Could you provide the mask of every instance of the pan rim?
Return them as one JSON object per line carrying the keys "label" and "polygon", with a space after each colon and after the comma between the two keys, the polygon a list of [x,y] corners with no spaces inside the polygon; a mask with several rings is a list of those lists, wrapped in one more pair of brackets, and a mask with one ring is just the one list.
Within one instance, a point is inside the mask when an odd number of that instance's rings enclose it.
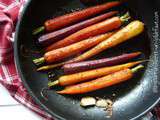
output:
{"label": "pan rim", "polygon": [[21,65],[19,64],[20,62],[18,58],[19,54],[18,53],[18,43],[17,45],[18,41],[18,38],[19,30],[22,20],[23,17],[25,12],[26,12],[26,11],[32,0],[28,0],[25,4],[22,11],[21,12],[19,19],[16,26],[14,40],[14,59],[16,67],[17,70],[20,77],[22,81],[24,86],[25,86],[26,89],[29,94],[38,105],[40,105],[40,109],[42,110],[44,109],[47,113],[53,117],[54,117],[61,120],[65,120],[64,118],[60,116],[53,112],[51,112],[51,110],[46,107],[36,96],[32,91],[28,84],[26,82],[25,76],[24,78],[22,71],[21,70]]}
{"label": "pan rim", "polygon": [[[52,110],[46,107],[38,98],[32,91],[28,84],[26,82],[26,78],[24,77],[22,72],[21,69],[20,61],[18,55],[19,57],[18,50],[18,41],[19,41],[18,37],[19,33],[19,29],[21,25],[22,21],[22,19],[27,10],[27,9],[29,6],[32,0],[28,0],[27,3],[26,2],[22,11],[16,26],[15,34],[14,39],[14,59],[17,71],[27,91],[31,96],[35,102],[39,105],[42,110],[46,110],[44,111],[46,112],[54,118],[62,120],[66,120],[66,119],[57,114],[53,112],[52,111]],[[160,100],[160,96],[153,104],[141,113],[134,117],[129,120],[134,120],[142,117],[147,113],[153,109],[159,102]]]}

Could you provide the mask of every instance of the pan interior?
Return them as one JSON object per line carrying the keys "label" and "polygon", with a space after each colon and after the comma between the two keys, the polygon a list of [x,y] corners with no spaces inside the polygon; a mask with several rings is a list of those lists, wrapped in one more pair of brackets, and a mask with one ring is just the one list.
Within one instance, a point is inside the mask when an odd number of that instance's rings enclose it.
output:
{"label": "pan interior", "polygon": [[[123,4],[123,6],[117,9],[122,10],[122,14],[129,10],[133,19],[139,19],[145,23],[146,29],[144,33],[139,36],[120,45],[111,49],[105,51],[99,55],[94,58],[110,57],[124,53],[128,53],[138,51],[144,52],[138,59],[149,59],[149,62],[145,64],[145,69],[137,73],[134,78],[124,83],[107,88],[94,92],[82,95],[69,96],[65,96],[61,95],[55,93],[55,89],[48,92],[48,101],[44,100],[40,93],[41,89],[47,85],[48,79],[46,73],[36,72],[36,66],[32,62],[33,59],[41,55],[34,55],[32,54],[26,57],[21,52],[21,45],[28,49],[36,51],[40,49],[40,48],[36,46],[36,40],[39,36],[32,36],[32,30],[37,27],[43,24],[44,21],[50,18],[67,13],[78,8],[83,8],[88,7],[77,0],[53,0],[41,1],[35,0],[31,1],[23,14],[20,22],[18,28],[15,46],[15,57],[18,69],[24,83],[28,90],[30,90],[30,94],[35,98],[37,102],[41,104],[45,110],[55,116],[55,115],[61,119],[76,120],[114,120],[125,120],[133,118],[150,109],[159,98],[160,91],[158,92],[160,88],[159,79],[159,56],[157,53],[159,49],[159,44],[157,40],[154,36],[156,30],[154,30],[156,23],[154,22],[156,19],[156,5],[157,5],[156,1],[136,0],[128,2],[130,3]],[[79,106],[80,99],[84,96],[91,96],[109,98],[114,101],[113,110],[113,116],[110,118],[106,118],[107,113],[103,110],[95,107],[83,108]],[[59,75],[62,74],[62,71],[57,69],[52,71]],[[113,96],[114,93],[117,96]],[[143,5],[143,8],[140,6]]]}

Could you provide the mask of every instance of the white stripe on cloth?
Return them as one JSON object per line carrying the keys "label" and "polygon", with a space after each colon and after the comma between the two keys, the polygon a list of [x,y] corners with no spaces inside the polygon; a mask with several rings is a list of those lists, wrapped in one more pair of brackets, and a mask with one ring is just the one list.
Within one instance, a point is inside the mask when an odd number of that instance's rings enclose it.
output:
{"label": "white stripe on cloth", "polygon": [[1,73],[0,75],[0,80],[3,80]]}
{"label": "white stripe on cloth", "polygon": [[13,48],[12,47],[8,48],[0,47],[0,54],[6,53],[10,52]]}
{"label": "white stripe on cloth", "polygon": [[[1,4],[7,7],[8,7],[7,3],[6,5],[2,0],[0,3]],[[19,2],[19,0],[13,0],[10,4],[14,3],[15,2]]]}
{"label": "white stripe on cloth", "polygon": [[24,3],[21,7],[19,11],[18,19],[19,19],[21,15],[21,11],[22,12],[24,7],[28,0],[20,0],[21,3]]}
{"label": "white stripe on cloth", "polygon": [[15,32],[13,32],[12,35],[12,37],[10,37],[10,41],[13,42],[14,42],[15,34]]}
{"label": "white stripe on cloth", "polygon": [[12,82],[13,78],[12,80],[12,77],[10,77],[10,74],[7,67],[6,66],[2,64],[1,66],[4,74],[6,78],[7,83],[8,82]]}
{"label": "white stripe on cloth", "polygon": [[19,4],[21,3],[18,2],[13,2],[13,3],[6,7],[5,10],[8,10],[18,5]]}
{"label": "white stripe on cloth", "polygon": [[[19,76],[17,75],[13,75],[11,76],[7,76],[9,77],[5,76],[6,77],[1,79],[5,80],[6,78],[6,80],[10,79],[14,80],[19,78]],[[11,80],[11,82],[12,82],[12,81]]]}
{"label": "white stripe on cloth", "polygon": [[0,7],[4,9],[5,8],[7,7],[5,4],[0,2]]}
{"label": "white stripe on cloth", "polygon": [[0,65],[1,63],[3,58],[2,57],[1,55],[0,57]]}

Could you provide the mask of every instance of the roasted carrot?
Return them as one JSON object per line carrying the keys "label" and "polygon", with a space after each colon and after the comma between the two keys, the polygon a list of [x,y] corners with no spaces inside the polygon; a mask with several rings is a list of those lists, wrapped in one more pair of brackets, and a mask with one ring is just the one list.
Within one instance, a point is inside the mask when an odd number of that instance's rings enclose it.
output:
{"label": "roasted carrot", "polygon": [[134,73],[138,71],[140,69],[144,67],[145,66],[140,65],[132,69],[128,69],[128,68],[114,73],[100,78],[98,78],[94,80],[87,82],[75,85],[70,86],[65,88],[65,89],[61,91],[57,91],[57,93],[62,94],[71,94],[69,95],[76,94],[81,94],[93,91],[107,87],[123,82],[128,80],[133,77]]}
{"label": "roasted carrot", "polygon": [[105,58],[96,60],[85,61],[73,63],[66,64],[62,66],[62,68],[65,74],[68,74],[80,72],[91,69],[99,68],[100,67],[116,65],[122,63],[127,62],[127,61],[136,57],[140,55],[142,53],[140,52],[134,52],[132,53],[128,53],[113,57],[109,58]]}
{"label": "roasted carrot", "polygon": [[110,2],[100,5],[95,6],[88,8],[78,11],[61,16],[48,20],[44,23],[44,26],[40,27],[33,31],[33,34],[36,34],[44,30],[49,31],[51,31],[59,29],[66,26],[77,22],[81,20],[83,20],[90,17],[100,13],[106,10],[119,5],[122,2],[116,1],[112,2]]}
{"label": "roasted carrot", "polygon": [[94,47],[90,50],[75,58],[69,61],[70,62],[76,62],[85,60],[103,51],[107,49],[115,46],[132,38],[138,35],[143,32],[144,28],[144,24],[141,22],[137,20],[136,20],[132,22],[128,25],[117,32],[109,38],[104,41],[100,43],[96,46]]}
{"label": "roasted carrot", "polygon": [[73,44],[73,43],[81,41],[81,40],[101,34],[105,33],[109,31],[111,31],[120,27],[124,21],[126,21],[131,18],[130,17],[128,13],[127,12],[124,16],[120,17],[113,17],[96,24],[90,26],[80,30],[59,41],[58,41],[55,43],[54,43],[46,48],[46,51],[48,51],[59,48],[64,47],[68,45]]}
{"label": "roasted carrot", "polygon": [[107,75],[127,68],[130,68],[144,61],[138,61],[136,62],[132,62],[120,65],[119,65],[108,67],[101,68],[87,71],[77,73],[68,75],[61,76],[59,79],[53,82],[48,83],[49,88],[50,87],[56,85],[64,86],[69,85],[70,85],[84,81],[93,79]]}
{"label": "roasted carrot", "polygon": [[106,39],[110,37],[113,33],[114,32],[110,32],[110,33],[103,34],[95,37],[84,40],[77,43],[72,44],[68,46],[54,50],[47,52],[44,54],[44,61],[42,61],[42,58],[38,59],[36,59],[35,58],[34,63],[39,64],[40,64],[45,61],[46,63],[50,63],[58,61],[70,56],[74,55],[94,46]]}
{"label": "roasted carrot", "polygon": [[41,36],[40,38],[39,36],[38,42],[40,45],[45,46],[46,46],[54,42],[58,42],[57,41],[62,39],[84,28],[97,23],[102,21],[112,16],[113,16],[119,12],[117,11],[112,11],[107,13],[106,13],[93,18],[88,19],[84,21],[78,23],[68,27],[66,27],[62,29],[49,33],[46,34]]}
{"label": "roasted carrot", "polygon": [[[90,50],[75,58],[69,61],[68,61],[61,63],[45,66],[44,66],[40,68],[38,68],[39,72],[41,70],[53,69],[53,68],[61,66],[68,63],[72,63],[82,61],[87,59],[107,49],[115,46],[132,38],[138,35],[143,32],[144,28],[144,24],[141,22],[137,20],[136,20],[132,22],[128,25],[117,32],[109,38],[100,43],[94,47]],[[41,61],[43,61],[42,59]]]}

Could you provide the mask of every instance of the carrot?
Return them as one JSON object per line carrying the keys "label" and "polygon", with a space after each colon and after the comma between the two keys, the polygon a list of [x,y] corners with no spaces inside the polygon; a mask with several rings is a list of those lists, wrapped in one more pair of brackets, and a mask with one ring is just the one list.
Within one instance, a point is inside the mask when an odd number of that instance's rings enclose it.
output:
{"label": "carrot", "polygon": [[128,25],[117,32],[109,38],[100,43],[94,47],[90,50],[75,58],[71,60],[61,63],[45,66],[42,67],[37,69],[38,71],[42,70],[53,69],[53,68],[61,66],[65,64],[77,62],[85,60],[103,51],[107,49],[115,46],[132,38],[138,35],[143,32],[144,28],[144,24],[141,22],[137,20],[136,20],[132,22]]}
{"label": "carrot", "polygon": [[144,67],[145,66],[140,65],[132,69],[128,69],[128,68],[114,73],[97,79],[87,82],[75,85],[70,86],[61,91],[57,91],[57,93],[62,94],[71,94],[69,95],[76,94],[81,94],[93,91],[107,87],[123,82],[128,80],[133,77],[134,73],[138,71],[140,69]]}
{"label": "carrot", "polygon": [[124,16],[120,17],[113,17],[109,19],[105,20],[101,22],[90,26],[80,30],[61,40],[56,42],[57,43],[54,43],[46,48],[46,51],[48,51],[59,48],[64,47],[68,45],[73,44],[73,43],[81,41],[81,40],[101,34],[105,33],[109,31],[111,31],[118,28],[122,25],[123,21],[124,22],[131,18],[130,17],[128,13],[127,12]]}
{"label": "carrot", "polygon": [[140,52],[134,52],[132,53],[124,54],[117,56],[109,58],[105,58],[96,60],[85,61],[73,63],[71,63],[63,65],[63,67],[62,68],[65,74],[68,74],[80,72],[91,69],[93,69],[106,66],[110,66],[126,62],[129,60],[138,56],[142,53]]}
{"label": "carrot", "polygon": [[119,65],[108,67],[101,68],[87,71],[77,73],[68,75],[61,76],[59,79],[53,82],[48,83],[49,88],[50,87],[56,85],[64,86],[73,84],[88,80],[104,76],[118,71],[128,68],[130,68],[144,61],[138,61],[136,62],[132,62],[120,65]]}
{"label": "carrot", "polygon": [[90,17],[100,13],[106,10],[119,5],[122,2],[116,1],[112,2],[110,2],[100,5],[95,6],[88,8],[78,11],[61,16],[48,20],[44,23],[44,26],[38,28],[33,31],[33,34],[36,34],[44,30],[49,31],[51,31],[59,29],[66,26],[77,22],[81,20],[83,20]]}
{"label": "carrot", "polygon": [[144,28],[144,24],[141,22],[137,20],[136,20],[132,22],[128,25],[117,32],[109,38],[104,41],[100,43],[96,46],[94,47],[90,50],[75,58],[69,61],[70,62],[76,62],[85,60],[93,56],[94,56],[99,53],[107,49],[115,46],[132,38],[138,35],[143,32]]}
{"label": "carrot", "polygon": [[106,19],[107,18],[111,17],[112,16],[113,16],[119,12],[117,11],[112,11],[107,13],[106,13],[93,18],[89,19],[86,20],[73,25],[68,27],[66,27],[62,29],[49,33],[46,34],[41,36],[40,38],[39,36],[38,42],[40,45],[45,46],[46,46],[52,43],[62,39],[73,33],[77,32],[79,30],[94,24]]}
{"label": "carrot", "polygon": [[44,57],[44,61],[42,61],[42,58],[33,60],[35,64],[40,64],[45,61],[46,63],[50,63],[58,61],[70,56],[74,55],[94,46],[106,39],[110,37],[113,33],[114,32],[109,32],[111,33],[108,33],[101,35],[91,38],[81,41],[77,43],[75,43],[71,45],[65,47],[50,51],[45,53],[43,59]]}

